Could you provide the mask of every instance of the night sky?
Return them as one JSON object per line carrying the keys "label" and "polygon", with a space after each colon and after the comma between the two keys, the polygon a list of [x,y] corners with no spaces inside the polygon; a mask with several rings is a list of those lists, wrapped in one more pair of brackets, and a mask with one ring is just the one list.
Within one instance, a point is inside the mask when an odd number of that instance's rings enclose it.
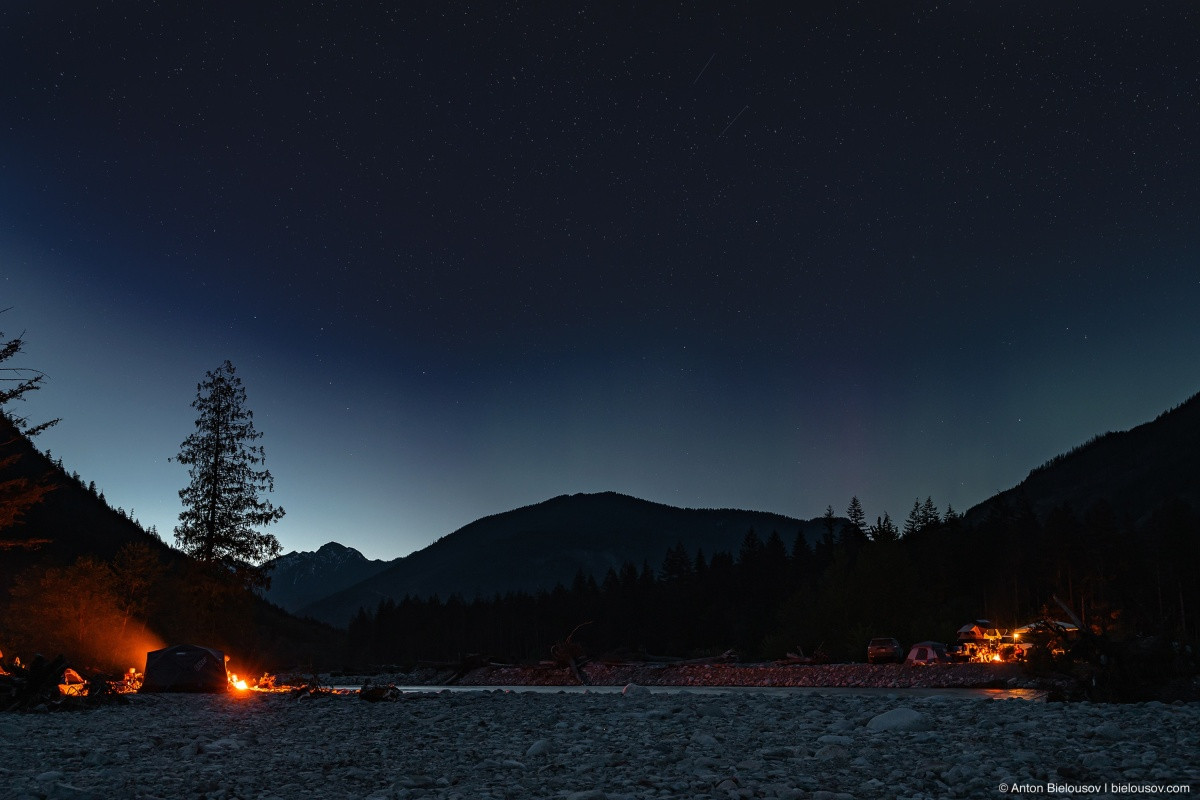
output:
{"label": "night sky", "polygon": [[0,308],[0,331],[28,337],[21,364],[46,370],[50,381],[18,411],[64,421],[37,441],[170,541],[187,472],[168,460],[193,428],[196,384],[227,357],[239,369],[287,517],[272,529],[287,551],[338,540],[376,558],[403,555],[477,518],[567,493],[612,490],[678,506],[752,508],[808,518],[859,496],[871,521],[886,510],[901,524],[916,497],[963,510],[1020,481],[1030,469],[1102,432],[1136,426],[1200,391],[1200,12],[1194,3],[812,3],[695,7],[691,4],[276,3],[6,2],[0,8]]}

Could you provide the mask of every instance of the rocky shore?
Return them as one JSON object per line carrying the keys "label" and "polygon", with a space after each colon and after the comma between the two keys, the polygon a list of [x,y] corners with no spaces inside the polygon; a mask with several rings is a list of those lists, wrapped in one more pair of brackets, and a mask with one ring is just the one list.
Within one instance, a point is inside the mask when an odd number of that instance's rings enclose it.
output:
{"label": "rocky shore", "polygon": [[1091,704],[978,699],[963,692],[917,697],[904,693],[705,691],[630,686],[624,691],[527,692],[496,690],[409,693],[389,702],[366,702],[355,694],[234,693],[218,695],[137,695],[127,703],[76,713],[0,714],[0,800],[294,800],[529,800],[746,800],[866,800],[870,798],[998,798],[1006,794],[1052,794],[1062,797],[1124,797],[1200,791],[1200,704]]}

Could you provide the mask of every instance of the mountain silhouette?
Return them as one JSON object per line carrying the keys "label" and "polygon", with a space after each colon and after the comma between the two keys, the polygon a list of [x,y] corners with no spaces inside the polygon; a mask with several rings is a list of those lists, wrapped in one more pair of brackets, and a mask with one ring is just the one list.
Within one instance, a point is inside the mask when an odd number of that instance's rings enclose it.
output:
{"label": "mountain silhouette", "polygon": [[1115,513],[1136,523],[1144,520],[1167,500],[1178,499],[1200,509],[1200,393],[1151,421],[1127,431],[1103,434],[1031,471],[1017,486],[999,493],[969,510],[965,515],[968,524],[977,524],[1002,505],[1012,508],[1025,505],[1041,520],[1055,507],[1066,506],[1082,512],[1100,500],[1106,502]]}
{"label": "mountain silhouette", "polygon": [[[806,521],[755,511],[683,509],[610,493],[565,495],[534,505],[481,519],[390,565],[369,579],[297,609],[299,613],[341,626],[360,608],[374,609],[382,600],[460,594],[466,599],[517,590],[532,591],[569,583],[579,571],[599,579],[625,561],[658,567],[667,549],[681,541],[689,552],[736,552],[747,531],[753,529],[763,538],[776,530],[789,546],[800,529],[811,543],[824,531],[820,519]],[[1179,499],[1200,508],[1200,394],[1131,431],[1105,433],[1033,470],[1023,482],[969,509],[964,516],[968,527],[979,523],[998,507],[1026,505],[1041,519],[1055,508],[1066,505],[1082,511],[1103,500],[1117,513],[1135,522],[1143,520],[1168,500]]]}
{"label": "mountain silhouette", "polygon": [[262,593],[267,600],[289,611],[295,611],[338,591],[348,588],[386,569],[391,562],[378,559],[369,560],[356,549],[330,541],[314,552],[290,552],[269,561],[270,587]]}
{"label": "mountain silhouette", "polygon": [[342,626],[361,608],[374,609],[382,599],[402,600],[407,594],[415,597],[460,595],[466,600],[514,591],[534,591],[570,583],[579,572],[602,580],[609,569],[617,570],[627,561],[641,567],[644,562],[657,569],[669,548],[681,542],[689,553],[737,552],[747,533],[753,529],[762,540],[776,531],[790,549],[799,530],[814,541],[824,529],[820,520],[802,521],[774,513],[728,509],[682,509],[611,492],[564,495],[533,505],[479,519],[416,552],[392,562],[388,568],[359,584],[302,607],[297,613]]}
{"label": "mountain silhouette", "polygon": [[[570,583],[579,572],[601,581],[609,569],[618,570],[626,562],[658,568],[669,548],[681,543],[688,553],[738,552],[747,531],[754,530],[762,540],[777,532],[789,548],[799,531],[812,543],[825,531],[821,519],[804,521],[772,513],[731,509],[683,509],[611,492],[559,496],[537,504],[481,518],[414,553],[390,562],[370,561],[351,548],[331,541],[314,553],[290,553],[276,560],[267,599],[293,612],[343,627],[360,608],[372,610],[384,599],[460,595],[466,600],[514,591],[532,592]],[[1119,515],[1135,523],[1144,520],[1168,500],[1178,499],[1200,509],[1200,394],[1130,431],[1105,433],[1031,471],[1023,481],[968,510],[963,520],[971,528],[1002,507],[1030,509],[1040,519],[1062,505],[1082,511],[1103,500]],[[0,481],[16,477],[47,480],[54,488],[16,524],[0,531],[0,579],[7,583],[23,568],[34,563],[64,565],[85,554],[107,561],[127,542],[142,542],[157,550],[169,564],[185,557],[136,524],[125,512],[110,508],[99,493],[73,478],[0,418],[0,459],[18,456],[0,470]]]}

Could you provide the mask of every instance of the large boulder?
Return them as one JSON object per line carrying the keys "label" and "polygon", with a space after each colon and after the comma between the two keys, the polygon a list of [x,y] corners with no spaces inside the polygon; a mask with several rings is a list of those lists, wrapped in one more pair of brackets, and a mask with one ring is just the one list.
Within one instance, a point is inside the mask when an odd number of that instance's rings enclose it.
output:
{"label": "large boulder", "polygon": [[874,731],[900,730],[905,731],[920,731],[932,729],[932,722],[928,715],[906,707],[900,707],[875,716],[867,724],[867,728]]}

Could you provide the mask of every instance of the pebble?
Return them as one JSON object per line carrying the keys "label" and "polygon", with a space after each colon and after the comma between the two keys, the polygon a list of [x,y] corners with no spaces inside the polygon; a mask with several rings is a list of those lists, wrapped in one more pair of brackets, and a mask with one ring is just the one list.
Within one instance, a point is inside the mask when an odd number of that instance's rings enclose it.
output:
{"label": "pebble", "polygon": [[285,694],[237,696],[134,696],[129,704],[79,713],[2,715],[0,722],[9,734],[0,748],[0,800],[88,800],[92,798],[344,798],[454,800],[528,797],[555,800],[642,800],[648,798],[768,798],[846,800],[885,797],[922,798],[1000,796],[1000,782],[1024,786],[1105,782],[1200,786],[1197,758],[1200,704],[1105,705],[1008,700],[995,702],[967,697],[798,692],[670,692],[638,686],[625,692],[551,693],[477,691],[408,695],[400,702],[365,703],[353,696],[311,697],[301,703]]}

